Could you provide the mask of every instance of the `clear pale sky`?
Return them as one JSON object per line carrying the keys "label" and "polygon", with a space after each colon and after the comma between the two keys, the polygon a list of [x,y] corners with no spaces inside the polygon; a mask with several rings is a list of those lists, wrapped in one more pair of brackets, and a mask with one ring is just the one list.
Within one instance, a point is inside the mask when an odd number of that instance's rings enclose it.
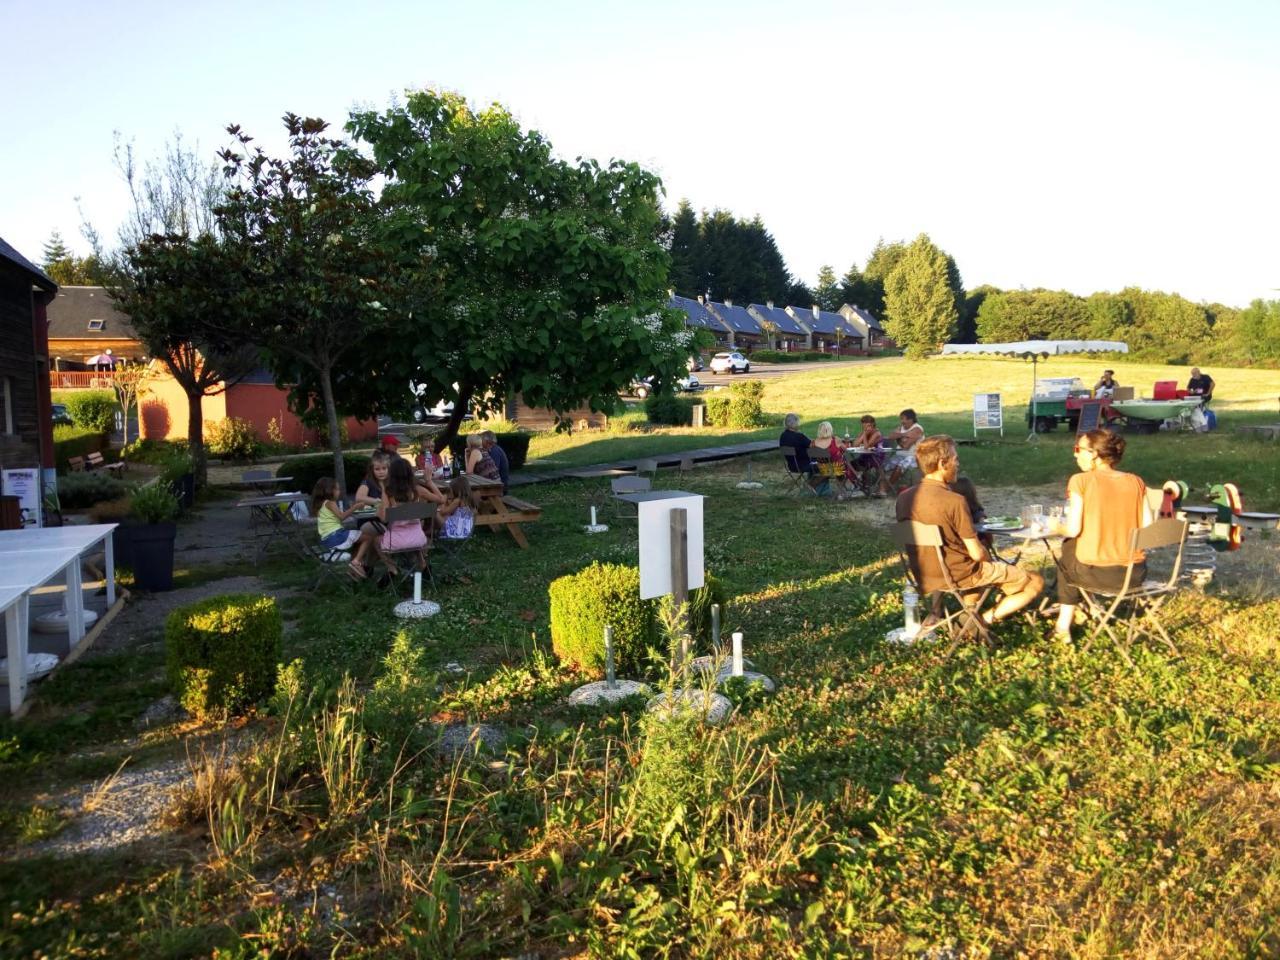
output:
{"label": "clear pale sky", "polygon": [[818,2],[531,2],[207,3],[0,0],[0,34],[8,39],[0,66],[0,235],[35,261],[53,229],[83,254],[75,197],[104,236],[113,237],[127,200],[112,163],[113,130],[133,139],[142,155],[155,155],[176,129],[212,156],[232,121],[279,150],[279,118],[286,110],[343,123],[351,106],[383,107],[408,87],[445,86],[481,103],[499,100],[564,154],[636,160],[660,173],[670,209],[685,196],[697,207],[764,217],[793,273],[812,284],[820,265],[862,265],[878,238],[910,239],[923,230],[956,258],[967,286],[1048,287],[1084,294],[1134,285],[1240,306],[1280,288],[1280,3],[1275,0],[1164,0],[1067,3],[921,0]]}

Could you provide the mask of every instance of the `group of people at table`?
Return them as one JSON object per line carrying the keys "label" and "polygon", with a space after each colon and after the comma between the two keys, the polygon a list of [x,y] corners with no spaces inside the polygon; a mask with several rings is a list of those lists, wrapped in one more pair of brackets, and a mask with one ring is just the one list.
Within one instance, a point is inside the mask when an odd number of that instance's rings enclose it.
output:
{"label": "group of people at table", "polygon": [[[1206,405],[1211,400],[1215,386],[1215,382],[1209,374],[1203,372],[1197,367],[1192,367],[1185,392],[1189,397],[1201,397]],[[1093,397],[1098,398],[1113,398],[1120,386],[1114,375],[1114,370],[1106,369],[1101,377],[1093,387]]]}
{"label": "group of people at table", "polygon": [[[1007,619],[1031,604],[1044,591],[1044,577],[1019,563],[1006,562],[993,553],[991,533],[981,528],[985,516],[972,481],[960,475],[959,449],[954,439],[945,435],[926,437],[913,409],[899,415],[899,428],[882,439],[892,442],[882,466],[880,492],[883,496],[908,468],[917,468],[922,478],[898,494],[895,506],[896,518],[939,527],[942,539],[941,558],[958,592],[974,596],[988,586],[1001,592],[999,603],[979,614],[988,627]],[[1068,642],[1082,588],[1115,592],[1122,588],[1132,560],[1134,581],[1141,582],[1146,573],[1144,555],[1130,552],[1133,532],[1155,520],[1142,477],[1119,470],[1126,444],[1124,436],[1100,427],[1078,436],[1072,451],[1078,472],[1068,479],[1063,515],[1044,518],[1043,536],[1064,538],[1056,559],[1058,610],[1054,635]],[[819,425],[818,438],[810,442],[798,429],[798,417],[788,414],[780,444],[795,447],[797,468],[804,470],[812,446],[833,446],[832,459],[856,471],[862,451],[847,459],[828,422]],[[948,585],[933,548],[909,548],[924,593],[942,592]],[[854,450],[867,451],[879,447],[880,439],[873,417],[866,416]],[[927,630],[937,614],[931,614],[923,626]]]}
{"label": "group of people at table", "polygon": [[[795,414],[787,414],[779,441],[780,446],[792,450],[787,456],[795,471],[810,475],[819,492],[825,492],[832,479],[842,479],[856,488],[847,495],[887,496],[905,473],[916,466],[915,447],[926,435],[913,408],[900,411],[898,428],[886,435],[881,433],[873,416],[865,415],[860,418],[860,432],[855,439],[846,434],[843,442],[838,438],[831,423],[825,420],[819,424],[816,438],[812,440],[799,430],[799,417]],[[822,451],[821,457],[832,465],[828,467],[814,460],[814,450]]]}
{"label": "group of people at table", "polygon": [[[333,477],[321,477],[313,488],[310,505],[322,546],[336,552],[352,552],[348,568],[353,579],[366,579],[370,558],[380,559],[390,571],[396,569],[390,555],[425,548],[432,533],[447,539],[466,539],[472,532],[478,504],[471,488],[471,477],[500,483],[505,494],[509,480],[509,462],[491,430],[467,434],[464,463],[458,471],[427,449],[417,456],[417,469],[398,452],[399,441],[392,435],[383,436],[381,447],[372,454],[364,479],[346,506],[339,502],[339,487]],[[393,507],[418,502],[437,504],[430,532],[421,520],[388,520],[388,513]],[[445,489],[435,483],[439,478]]]}

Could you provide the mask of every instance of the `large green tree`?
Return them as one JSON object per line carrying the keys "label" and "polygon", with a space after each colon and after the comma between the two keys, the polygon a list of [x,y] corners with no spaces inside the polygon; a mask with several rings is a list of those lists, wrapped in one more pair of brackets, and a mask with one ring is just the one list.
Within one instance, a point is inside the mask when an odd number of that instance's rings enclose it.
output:
{"label": "large green tree", "polygon": [[830,265],[824,265],[820,268],[814,291],[814,302],[824,310],[835,311],[839,309],[843,302],[842,290],[835,273],[834,268]]}
{"label": "large green tree", "polygon": [[866,302],[859,304],[878,317],[883,317],[885,312],[885,295],[887,279],[906,251],[906,244],[900,241],[887,243],[881,238],[873,250],[862,273],[863,287]]}
{"label": "large green tree", "polygon": [[1280,300],[1269,300],[1255,299],[1246,310],[1241,311],[1235,325],[1234,335],[1236,356],[1253,359],[1273,361],[1280,360]]}
{"label": "large green tree", "polygon": [[958,313],[947,256],[923,232],[906,249],[885,280],[885,330],[904,350],[907,356],[920,357],[936,350],[953,335],[958,319]]}
{"label": "large green tree", "polygon": [[697,217],[689,201],[682,198],[672,221],[670,240],[671,264],[669,275],[669,284],[676,293],[689,297],[695,297],[703,291],[699,277],[698,255],[699,235]]}
{"label": "large green tree", "polygon": [[564,412],[585,403],[600,411],[614,408],[619,390],[641,372],[671,378],[685,361],[690,340],[677,314],[664,311],[669,259],[663,244],[658,178],[633,163],[559,160],[541,134],[526,130],[499,104],[477,111],[456,94],[425,90],[410,93],[402,106],[353,114],[348,130],[368,148],[385,182],[382,197],[386,218],[381,240],[411,280],[389,294],[397,317],[397,336],[362,339],[361,360],[380,377],[364,379],[361,408],[378,408],[412,379],[420,385],[424,402],[454,401],[454,418],[437,443],[446,443],[466,409],[497,410],[516,391],[530,404]]}
{"label": "large green tree", "polygon": [[1068,292],[1037,289],[989,293],[984,299],[977,313],[976,331],[982,342],[1005,342],[1032,339],[1072,339],[1086,336],[1090,328],[1090,310],[1083,299]]}

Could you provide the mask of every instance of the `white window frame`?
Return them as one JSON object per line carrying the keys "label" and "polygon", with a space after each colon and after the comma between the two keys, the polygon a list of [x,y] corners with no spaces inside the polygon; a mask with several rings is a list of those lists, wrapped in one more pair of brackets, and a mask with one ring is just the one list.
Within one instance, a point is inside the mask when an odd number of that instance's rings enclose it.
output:
{"label": "white window frame", "polygon": [[103,331],[105,328],[105,319],[96,318],[88,320],[88,330],[96,332]]}

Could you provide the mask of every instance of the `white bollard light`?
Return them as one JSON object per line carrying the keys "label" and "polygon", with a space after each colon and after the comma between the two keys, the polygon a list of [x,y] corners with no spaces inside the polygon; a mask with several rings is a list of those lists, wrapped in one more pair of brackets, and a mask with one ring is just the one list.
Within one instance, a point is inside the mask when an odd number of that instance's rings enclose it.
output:
{"label": "white bollard light", "polygon": [[743,652],[742,650],[743,632],[734,632],[732,635],[732,676],[739,677],[743,676]]}

